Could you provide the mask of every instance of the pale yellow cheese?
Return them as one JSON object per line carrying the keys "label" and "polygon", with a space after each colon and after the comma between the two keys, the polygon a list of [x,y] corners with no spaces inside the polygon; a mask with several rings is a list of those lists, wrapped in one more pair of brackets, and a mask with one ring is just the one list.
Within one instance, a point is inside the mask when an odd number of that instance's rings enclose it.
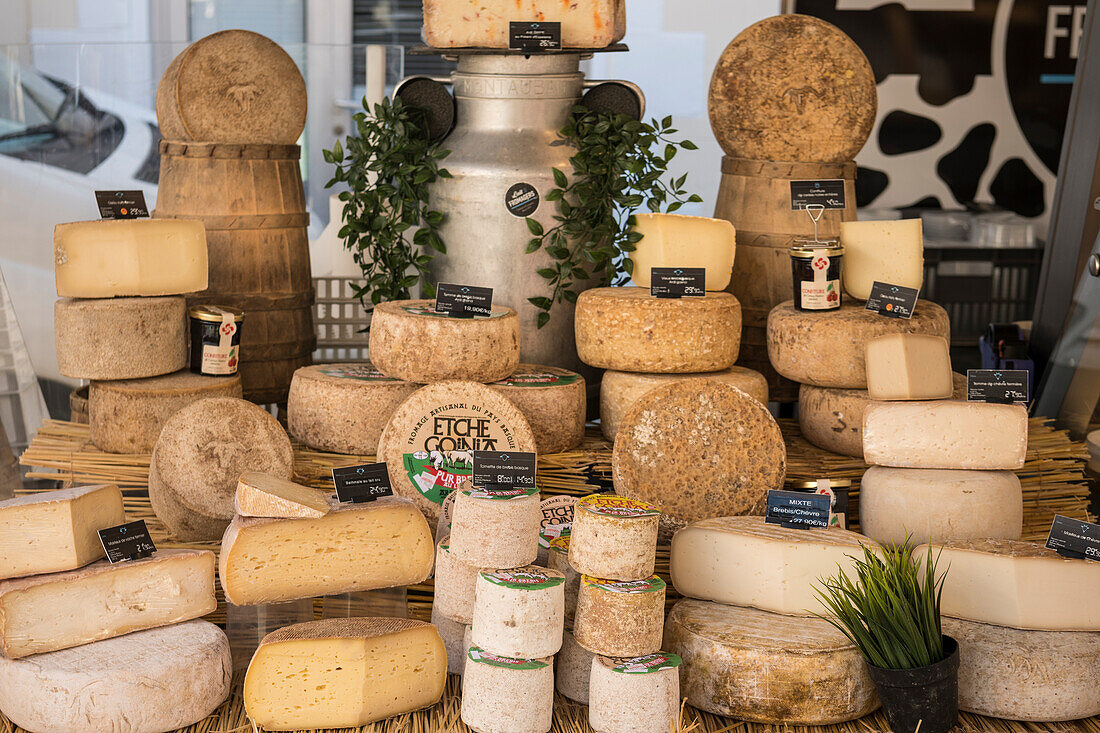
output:
{"label": "pale yellow cheese", "polygon": [[331,503],[323,492],[273,475],[259,472],[246,472],[241,475],[238,481],[235,498],[235,508],[238,515],[249,517],[295,518],[318,518],[328,513],[331,508]]}
{"label": "pale yellow cheese", "polygon": [[424,0],[424,35],[427,44],[437,48],[470,47],[493,48],[509,48],[509,21],[537,21],[561,23],[561,43],[564,48],[603,48],[622,39],[625,32],[625,0],[578,0],[564,4],[559,0]]}
{"label": "pale yellow cheese", "polygon": [[923,248],[922,223],[919,218],[887,221],[849,221],[840,223],[840,240],[844,250],[842,284],[845,291],[855,299],[866,300],[875,281],[912,288],[920,290],[923,282]]}
{"label": "pale yellow cheese", "polygon": [[875,400],[910,400],[941,399],[951,397],[953,392],[952,374],[948,343],[943,337],[924,334],[890,334],[875,338],[867,343],[865,355],[867,375],[867,387],[870,397]]}
{"label": "pale yellow cheese", "polygon": [[660,213],[634,214],[635,224],[631,230],[642,235],[642,239],[635,244],[635,251],[628,253],[633,265],[632,279],[639,287],[650,287],[652,267],[705,268],[705,288],[708,292],[725,290],[731,278],[735,254],[735,229],[731,223],[721,219]]}

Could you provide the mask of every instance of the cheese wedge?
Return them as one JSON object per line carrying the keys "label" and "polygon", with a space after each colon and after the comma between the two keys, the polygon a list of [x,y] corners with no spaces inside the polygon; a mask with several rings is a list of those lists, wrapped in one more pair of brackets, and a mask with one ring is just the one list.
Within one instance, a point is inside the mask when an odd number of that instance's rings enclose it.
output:
{"label": "cheese wedge", "polygon": [[322,491],[298,484],[273,475],[259,472],[245,472],[238,481],[235,498],[235,508],[238,515],[250,517],[294,518],[315,518],[323,516],[330,511],[330,502]]}
{"label": "cheese wedge", "polygon": [[723,291],[730,283],[735,255],[735,228],[727,220],[675,214],[647,213],[636,215],[633,231],[643,236],[629,256],[634,265],[632,279],[639,287],[651,287],[651,268],[680,267],[705,269],[705,291]]}

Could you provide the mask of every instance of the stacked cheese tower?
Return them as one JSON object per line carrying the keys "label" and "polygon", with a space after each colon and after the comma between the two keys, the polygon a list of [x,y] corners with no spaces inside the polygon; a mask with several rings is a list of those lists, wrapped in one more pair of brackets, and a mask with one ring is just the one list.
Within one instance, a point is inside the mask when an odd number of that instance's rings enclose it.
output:
{"label": "stacked cheese tower", "polygon": [[148,557],[111,563],[107,560],[97,531],[126,523],[122,494],[116,485],[92,485],[39,493],[0,502],[0,711],[18,726],[39,733],[68,733],[72,731],[164,731],[194,725],[213,712],[229,696],[232,667],[228,639],[219,628],[198,618],[214,611],[214,552],[193,550],[160,550]]}

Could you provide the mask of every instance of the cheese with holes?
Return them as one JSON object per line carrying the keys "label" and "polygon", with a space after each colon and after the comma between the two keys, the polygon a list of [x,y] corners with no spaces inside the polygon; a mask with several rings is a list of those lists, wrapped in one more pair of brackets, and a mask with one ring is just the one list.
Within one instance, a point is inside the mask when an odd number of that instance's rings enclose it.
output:
{"label": "cheese with holes", "polygon": [[640,580],[650,577],[654,572],[660,512],[656,507],[645,502],[612,495],[593,494],[580,499],[577,503],[569,541],[569,564],[580,573],[593,576],[621,580]]}
{"label": "cheese with holes", "polygon": [[401,300],[381,303],[374,307],[369,338],[369,351],[373,364],[384,374],[395,379],[417,383],[433,383],[451,380],[466,380],[485,383],[503,379],[515,372],[519,364],[519,320],[515,310],[495,304],[489,317],[460,318],[434,312],[434,300]]}
{"label": "cheese with holes", "polygon": [[98,530],[120,525],[126,522],[122,495],[117,485],[93,485],[29,494],[0,502],[0,579],[18,577],[76,569],[102,558],[105,554],[98,535]]}
{"label": "cheese with holes", "polygon": [[443,641],[447,657],[447,670],[449,674],[463,675],[466,656],[466,650],[465,643],[467,635],[468,624],[450,619],[442,615],[439,610],[438,604],[433,603],[431,617],[431,623],[436,626]]}
{"label": "cheese with holes", "polygon": [[653,389],[675,381],[690,381],[704,379],[721,381],[739,389],[763,404],[768,403],[768,384],[764,376],[755,370],[739,366],[733,366],[723,371],[681,374],[650,374],[625,372],[609,370],[604,373],[600,386],[600,416],[601,430],[606,439],[613,442],[624,416],[640,397]]}
{"label": "cheese with holes", "polygon": [[427,45],[439,48],[470,47],[509,49],[509,23],[538,21],[561,23],[561,43],[563,48],[603,48],[622,39],[625,32],[625,0],[580,0],[566,4],[551,0],[427,0],[424,4],[424,34]]}
{"label": "cheese with holes", "polygon": [[796,529],[766,523],[760,516],[740,516],[703,520],[677,532],[672,541],[670,567],[673,585],[680,594],[687,597],[761,609],[777,613],[803,616],[826,611],[814,592],[820,578],[835,575],[840,566],[853,578],[854,562],[851,556],[862,557],[861,545],[876,546],[873,541],[857,533],[837,528]]}
{"label": "cheese with holes", "polygon": [[843,286],[845,291],[854,298],[865,301],[869,297],[874,281],[921,290],[924,275],[922,221],[918,218],[886,221],[840,221],[840,241],[844,249],[843,272]]}
{"label": "cheese with holes", "polygon": [[596,733],[620,733],[624,731],[639,733],[662,733],[679,730],[680,714],[679,656],[671,653],[660,652],[639,657],[621,658],[595,657],[592,664],[589,694],[589,723]]}
{"label": "cheese with holes", "polygon": [[226,600],[238,606],[277,603],[312,596],[330,595],[417,584],[426,579],[432,570],[434,545],[427,522],[409,501],[386,496],[367,503],[335,504],[330,512],[318,518],[284,519],[236,517],[223,536],[219,558],[219,574]]}
{"label": "cheese with holes", "polygon": [[254,723],[266,730],[287,730],[356,727],[432,705],[441,698],[447,678],[447,654],[438,630],[431,624],[410,619],[365,617],[326,619],[287,626],[264,637],[248,665],[243,691],[245,710]]}
{"label": "cheese with holes", "polygon": [[583,647],[575,640],[571,626],[566,626],[563,633],[562,647],[556,657],[556,672],[555,687],[560,694],[576,702],[587,705],[589,701],[589,686],[594,654]]}
{"label": "cheese with holes", "polygon": [[318,518],[328,513],[331,508],[331,503],[325,492],[295,483],[273,475],[260,472],[246,472],[239,477],[235,498],[236,514],[247,517],[296,518]]}
{"label": "cheese with holes", "polygon": [[916,333],[940,336],[950,341],[950,326],[946,311],[932,302],[921,300],[910,319],[886,317],[867,310],[862,303],[845,303],[837,310],[805,312],[797,310],[789,300],[773,308],[767,317],[767,339],[769,360],[779,374],[799,383],[825,387],[852,389],[867,388],[865,351],[868,341],[883,335],[902,333]]}
{"label": "cheese with holes", "polygon": [[983,538],[1020,539],[1023,519],[1023,499],[1020,479],[1012,471],[986,471],[896,468],[873,466],[864,473],[859,490],[859,515],[861,532],[882,544],[905,544],[908,535],[912,544]]}
{"label": "cheese with holes", "polygon": [[114,453],[151,453],[162,428],[170,417],[185,406],[202,399],[217,397],[242,398],[242,387],[239,375],[225,376],[208,376],[196,374],[187,369],[153,378],[103,381],[94,381],[90,383],[88,406],[91,441],[101,450]]}
{"label": "cheese with holes", "polygon": [[890,334],[872,339],[867,343],[865,352],[868,392],[873,400],[921,400],[950,398],[953,392],[953,381],[948,344],[944,337],[922,334]]}
{"label": "cheese with holes", "polygon": [[197,724],[217,709],[229,697],[232,668],[230,646],[225,633],[211,622],[195,620],[13,661],[0,656],[0,711],[18,726],[39,733],[160,733]]}
{"label": "cheese with holes", "polygon": [[548,733],[552,725],[554,686],[554,659],[550,657],[536,659],[512,658],[494,654],[475,645],[468,652],[462,687],[461,710],[461,721],[478,733]]}
{"label": "cheese with holes", "polygon": [[112,565],[106,559],[76,570],[0,581],[0,650],[11,659],[73,647],[145,629],[183,622],[213,612],[217,606],[214,594],[214,554],[208,551],[188,550],[160,550],[150,557]]}
{"label": "cheese with holes", "polygon": [[289,435],[317,450],[356,455],[373,455],[382,432],[393,411],[421,385],[387,377],[369,362],[313,365],[297,369],[292,377],[287,404],[287,423]]}
{"label": "cheese with holes", "polygon": [[473,644],[493,653],[505,656],[530,658],[551,656],[557,653],[561,645],[564,622],[564,575],[558,571],[532,566],[505,570],[483,570],[477,577],[471,640]]}
{"label": "cheese with holes", "polygon": [[56,224],[54,231],[54,258],[57,293],[60,297],[83,298],[109,298],[121,296],[154,296],[175,295],[201,291],[207,289],[208,273],[205,228],[201,221],[178,219],[116,219]]}
{"label": "cheese with holes", "polygon": [[670,612],[665,627],[665,648],[683,658],[680,674],[683,694],[693,707],[722,716],[775,725],[827,725],[858,719],[878,708],[877,694],[860,651],[838,630],[824,620],[782,615],[754,609],[689,599],[680,600]]}
{"label": "cheese with holes", "polygon": [[467,565],[457,559],[451,551],[449,536],[444,536],[436,545],[433,603],[433,614],[436,608],[443,617],[469,625],[473,619],[476,583],[478,574],[482,568]]}
{"label": "cheese with holes", "polygon": [[489,568],[514,568],[533,563],[537,557],[542,515],[538,490],[534,488],[477,488],[467,483],[459,491],[454,504],[451,524],[450,551],[458,561],[472,567]]}
{"label": "cheese with holes", "polygon": [[710,372],[728,369],[737,360],[741,333],[741,307],[736,298],[726,292],[708,293],[705,297],[655,298],[646,287],[602,287],[583,291],[578,298],[575,313],[575,337],[578,355],[581,361],[593,367],[633,372],[662,373]]}
{"label": "cheese with holes", "polygon": [[959,706],[961,710],[995,718],[1044,722],[1074,720],[1100,715],[1100,687],[1096,683],[1100,670],[1100,633],[1021,630],[944,617],[942,621],[943,633],[956,639],[959,645]]}
{"label": "cheese with holes", "polygon": [[622,581],[582,576],[573,628],[576,641],[587,650],[603,656],[640,656],[661,650],[662,629],[666,591],[666,583],[655,575],[643,580]]}
{"label": "cheese with holes", "polygon": [[651,284],[651,268],[705,268],[705,290],[710,291],[724,291],[729,284],[735,257],[735,228],[727,220],[665,213],[639,213],[634,215],[635,221],[632,231],[643,236],[628,257],[633,263],[633,283],[647,289]]}
{"label": "cheese with holes", "polygon": [[[948,569],[942,592],[941,615],[1014,628],[1057,631],[1100,631],[1100,563],[1091,560],[1065,558],[1037,543],[1003,539],[975,539],[952,541],[932,547],[940,570]],[[919,546],[915,553],[918,557],[927,551],[927,546]]]}
{"label": "cheese with holes", "polygon": [[576,605],[581,575],[569,562],[570,535],[565,535],[552,539],[549,544],[548,563],[549,567],[562,573],[565,579],[565,613],[566,619],[571,621],[575,616]]}
{"label": "cheese with holes", "polygon": [[1017,405],[940,400],[911,402],[875,402],[866,408],[863,420],[863,450],[865,462],[875,465],[910,468],[930,468],[984,470],[1012,470],[1022,468],[1026,458],[1028,435],[1028,416],[1025,407]]}
{"label": "cheese with holes", "polygon": [[62,375],[78,379],[109,380],[154,377],[174,372],[187,367],[186,300],[179,296],[166,297],[93,299],[61,299],[55,302],[54,315],[55,344],[59,370]]}
{"label": "cheese with holes", "polygon": [[510,401],[521,411],[534,432],[537,452],[541,454],[557,453],[575,448],[583,441],[586,416],[586,389],[584,377],[574,372],[551,366],[520,364],[513,374],[489,385]]}

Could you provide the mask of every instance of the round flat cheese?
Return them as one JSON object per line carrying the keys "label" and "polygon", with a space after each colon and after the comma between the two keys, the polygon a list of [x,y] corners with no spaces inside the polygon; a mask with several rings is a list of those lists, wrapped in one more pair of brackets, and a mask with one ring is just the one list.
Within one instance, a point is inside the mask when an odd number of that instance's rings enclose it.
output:
{"label": "round flat cheese", "polygon": [[[468,566],[483,568],[514,568],[533,563],[537,557],[542,514],[539,493],[536,488],[474,487],[467,482],[457,493],[453,509],[450,534],[450,551],[456,560]],[[522,656],[544,656],[541,654],[518,654]]]}
{"label": "round flat cheese", "polygon": [[64,376],[81,379],[100,380],[136,379],[169,374],[187,367],[186,300],[180,296],[161,297],[134,297],[99,299],[60,299],[56,301],[54,311],[55,341],[59,372]]}
{"label": "round flat cheese", "polygon": [[654,572],[660,513],[656,507],[645,502],[614,495],[593,494],[582,498],[577,502],[569,542],[568,562],[578,572],[586,575],[621,580],[640,580],[650,577]]}
{"label": "round flat cheese", "polygon": [[474,645],[468,651],[462,687],[461,721],[478,733],[547,733],[553,725],[554,661],[552,657],[533,659],[507,657],[493,654]]}
{"label": "round flat cheese", "polygon": [[647,579],[635,581],[620,581],[582,576],[573,628],[576,641],[590,652],[605,656],[639,656],[659,651],[661,647],[666,585],[662,579],[655,575]]}
{"label": "round flat cheese", "polygon": [[622,658],[595,657],[592,664],[589,691],[589,723],[597,733],[619,733],[624,730],[637,733],[662,733],[679,730],[680,704],[679,668],[682,660],[677,654],[663,652],[636,657]]}
{"label": "round flat cheese", "polygon": [[581,575],[569,562],[570,535],[563,535],[549,541],[548,562],[548,567],[563,573],[565,580],[565,611],[566,619],[570,621],[575,617],[575,613]]}
{"label": "round flat cheese", "polygon": [[451,620],[440,613],[437,604],[433,603],[431,617],[431,622],[438,630],[445,646],[447,656],[448,674],[462,675],[464,670],[466,658],[466,648],[464,644],[469,625],[460,621]]}
{"label": "round flat cheese", "polygon": [[531,565],[514,569],[481,571],[477,577],[471,640],[473,644],[496,654],[514,657],[545,657],[555,655],[561,647],[564,621],[564,575],[560,572]]}
{"label": "round flat cheese", "polygon": [[577,447],[583,440],[586,415],[586,391],[584,378],[577,373],[556,367],[521,363],[514,373],[489,385],[512,402],[525,416],[535,435],[538,454],[558,453]]}
{"label": "round flat cheese", "polygon": [[470,566],[456,559],[450,549],[449,536],[445,536],[437,543],[435,559],[433,603],[433,616],[437,611],[442,617],[469,625],[473,619],[476,582],[478,574],[482,568]]}
{"label": "round flat cheese", "polygon": [[596,655],[580,646],[575,640],[571,625],[564,628],[561,650],[556,656],[556,678],[555,685],[558,692],[571,700],[587,705],[589,701],[589,686],[593,659]]}

